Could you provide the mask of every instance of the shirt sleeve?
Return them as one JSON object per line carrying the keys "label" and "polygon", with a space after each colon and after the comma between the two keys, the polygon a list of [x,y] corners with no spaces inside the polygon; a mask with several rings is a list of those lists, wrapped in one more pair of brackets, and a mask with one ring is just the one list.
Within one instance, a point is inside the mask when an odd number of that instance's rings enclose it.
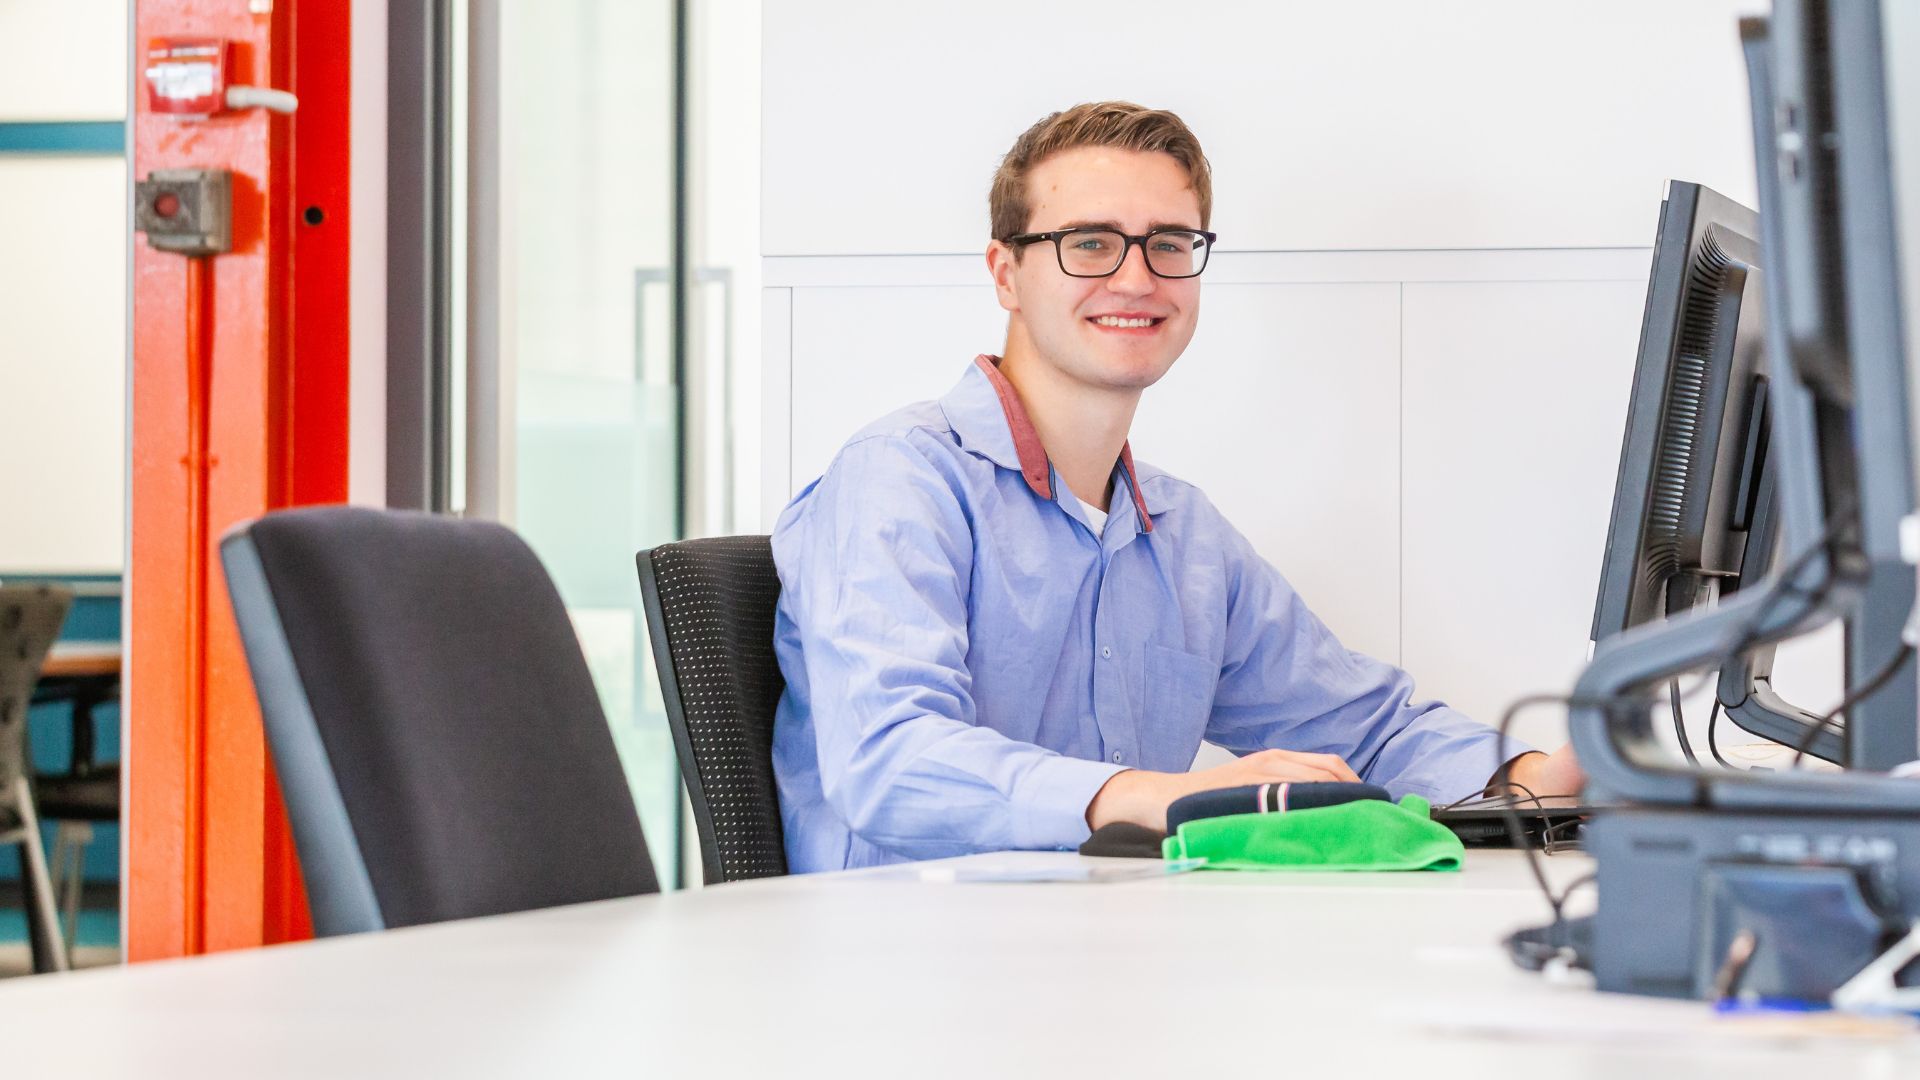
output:
{"label": "shirt sleeve", "polygon": [[1386,787],[1395,798],[1412,792],[1439,804],[1461,799],[1485,787],[1501,764],[1535,748],[1509,736],[1503,742],[1496,731],[1439,702],[1415,702],[1413,678],[1398,667],[1345,648],[1281,575],[1222,516],[1228,612],[1223,660],[1206,739],[1240,755],[1270,748],[1338,754],[1366,781]]}
{"label": "shirt sleeve", "polygon": [[1087,839],[1086,808],[1119,766],[1070,758],[977,725],[967,662],[972,523],[952,485],[933,462],[901,437],[873,436],[846,446],[814,491],[801,517],[777,530],[773,544],[782,579],[782,607],[799,636],[823,793],[856,836],[910,858],[932,858],[977,851],[1073,847]]}

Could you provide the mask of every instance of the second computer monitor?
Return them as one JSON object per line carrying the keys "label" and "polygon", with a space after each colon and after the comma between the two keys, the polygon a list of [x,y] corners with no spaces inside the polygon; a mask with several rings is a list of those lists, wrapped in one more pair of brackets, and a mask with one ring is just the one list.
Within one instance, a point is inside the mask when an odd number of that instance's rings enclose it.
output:
{"label": "second computer monitor", "polygon": [[1596,641],[1636,625],[1687,610],[1716,596],[1722,585],[1738,581],[1764,478],[1767,434],[1758,227],[1756,212],[1697,184],[1671,180],[1663,202],[1592,633]]}

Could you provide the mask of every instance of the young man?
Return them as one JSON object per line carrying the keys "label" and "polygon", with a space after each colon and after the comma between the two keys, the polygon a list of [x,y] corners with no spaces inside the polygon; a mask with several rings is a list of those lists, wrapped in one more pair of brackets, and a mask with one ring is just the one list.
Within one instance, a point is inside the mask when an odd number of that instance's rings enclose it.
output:
{"label": "young man", "polygon": [[[1126,437],[1141,393],[1167,372],[1194,334],[1210,234],[1210,169],[1193,134],[1173,113],[1102,102],[1047,116],[1017,140],[993,179],[987,265],[1010,323],[1003,357],[979,356],[945,398],[905,408],[860,432],[781,516],[772,541],[782,583],[775,644],[787,680],[772,747],[790,868],[799,873],[1006,848],[1072,848],[1109,821],[1164,828],[1167,805],[1184,794],[1251,783],[1362,779],[1442,803],[1485,788],[1501,764],[1495,732],[1437,703],[1416,703],[1407,673],[1347,650],[1197,488],[1133,459]],[[1569,748],[1549,757],[1515,743],[1514,779],[1539,794],[1575,792],[1582,780]],[[1220,768],[1187,772],[1203,738],[1244,756]]]}

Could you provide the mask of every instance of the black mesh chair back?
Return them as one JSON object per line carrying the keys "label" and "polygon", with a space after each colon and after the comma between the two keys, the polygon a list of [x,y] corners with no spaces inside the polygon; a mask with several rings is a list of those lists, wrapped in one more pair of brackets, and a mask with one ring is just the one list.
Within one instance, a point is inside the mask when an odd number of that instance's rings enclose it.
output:
{"label": "black mesh chair back", "polygon": [[774,649],[774,618],[780,587],[768,536],[740,536],[683,541],[640,552],[637,558],[649,630],[669,723],[694,813],[707,884],[787,874],[787,866],[771,752],[775,712],[785,685]]}
{"label": "black mesh chair back", "polygon": [[657,881],[624,772],[573,627],[552,582],[531,550],[513,532],[496,524],[411,513],[332,507],[279,512],[237,529],[222,541],[223,565],[308,889],[316,932],[324,936],[656,892]]}
{"label": "black mesh chair back", "polygon": [[26,723],[29,705],[46,656],[57,639],[72,601],[73,593],[65,587],[37,584],[0,586],[0,818],[6,814],[4,795],[13,792],[16,783],[26,772]]}

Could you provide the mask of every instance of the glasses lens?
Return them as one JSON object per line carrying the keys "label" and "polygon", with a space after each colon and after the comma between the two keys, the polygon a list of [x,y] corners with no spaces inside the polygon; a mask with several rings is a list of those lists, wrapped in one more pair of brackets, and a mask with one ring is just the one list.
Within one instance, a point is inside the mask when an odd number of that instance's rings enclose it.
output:
{"label": "glasses lens", "polygon": [[1147,239],[1146,250],[1151,269],[1163,277],[1187,277],[1199,274],[1207,262],[1210,245],[1202,233],[1186,231],[1169,231],[1154,234]]}
{"label": "glasses lens", "polygon": [[1073,231],[1058,240],[1061,265],[1067,274],[1078,276],[1103,276],[1110,273],[1117,267],[1126,248],[1125,237],[1120,233],[1101,230]]}

